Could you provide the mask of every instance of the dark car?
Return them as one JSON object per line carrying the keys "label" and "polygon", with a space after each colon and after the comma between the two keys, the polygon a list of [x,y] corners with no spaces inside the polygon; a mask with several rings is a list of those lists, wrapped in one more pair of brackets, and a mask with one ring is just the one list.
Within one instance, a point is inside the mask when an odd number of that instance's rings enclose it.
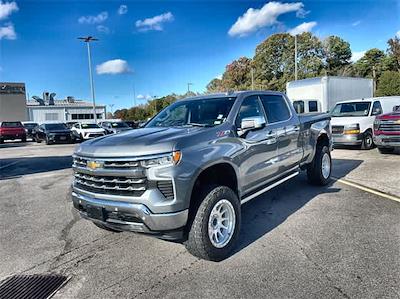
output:
{"label": "dark car", "polygon": [[26,133],[24,128],[21,122],[19,121],[6,121],[4,122],[0,122],[0,143],[3,143],[5,139],[6,140],[10,140],[21,139],[22,143],[26,141]]}
{"label": "dark car", "polygon": [[33,140],[33,137],[32,132],[34,128],[38,126],[38,123],[30,122],[24,122],[23,125],[24,126],[27,138],[32,138]]}
{"label": "dark car", "polygon": [[124,122],[120,121],[105,121],[101,123],[101,126],[104,130],[105,128],[106,133],[109,134],[119,133],[125,131],[133,129]]}
{"label": "dark car", "polygon": [[56,143],[71,143],[75,141],[75,138],[70,129],[63,123],[52,123],[48,124],[43,124],[35,128],[33,133],[35,141],[39,143],[43,141],[47,144]]}
{"label": "dark car", "polygon": [[133,129],[137,129],[139,126],[139,122],[133,121],[124,121],[127,125]]}

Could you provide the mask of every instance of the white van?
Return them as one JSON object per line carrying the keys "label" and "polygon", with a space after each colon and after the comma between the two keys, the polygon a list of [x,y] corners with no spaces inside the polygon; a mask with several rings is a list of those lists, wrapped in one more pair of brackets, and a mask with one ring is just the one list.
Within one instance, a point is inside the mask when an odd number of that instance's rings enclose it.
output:
{"label": "white van", "polygon": [[334,145],[360,145],[364,149],[370,149],[374,147],[373,138],[373,126],[376,115],[387,113],[393,111],[393,107],[400,104],[400,96],[394,96],[392,97],[383,97],[369,98],[357,100],[343,101],[337,103],[331,111],[332,120],[331,120],[333,140]]}

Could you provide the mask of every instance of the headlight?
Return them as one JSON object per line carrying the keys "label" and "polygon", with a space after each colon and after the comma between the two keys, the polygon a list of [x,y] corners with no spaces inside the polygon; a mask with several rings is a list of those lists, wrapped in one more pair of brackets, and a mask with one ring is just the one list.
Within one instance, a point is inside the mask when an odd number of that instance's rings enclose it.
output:
{"label": "headlight", "polygon": [[374,130],[378,130],[381,122],[380,119],[375,119],[374,124]]}
{"label": "headlight", "polygon": [[161,156],[146,160],[141,161],[142,166],[145,167],[152,167],[159,166],[174,165],[178,164],[181,159],[181,152],[179,151],[175,151],[170,154],[163,155]]}
{"label": "headlight", "polygon": [[344,130],[344,134],[358,134],[360,133],[360,129],[359,124],[353,124],[349,125],[346,125]]}
{"label": "headlight", "polygon": [[55,136],[55,134],[53,133],[49,133],[47,134],[49,138],[54,138]]}

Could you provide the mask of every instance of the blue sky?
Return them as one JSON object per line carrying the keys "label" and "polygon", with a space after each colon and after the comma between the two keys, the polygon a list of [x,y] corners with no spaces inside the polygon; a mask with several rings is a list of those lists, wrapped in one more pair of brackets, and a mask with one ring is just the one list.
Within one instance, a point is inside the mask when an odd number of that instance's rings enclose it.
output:
{"label": "blue sky", "polygon": [[29,95],[40,95],[45,90],[57,93],[57,99],[70,95],[80,99],[90,99],[86,46],[77,40],[78,36],[93,35],[101,40],[92,45],[92,55],[97,102],[105,104],[115,104],[114,109],[132,106],[134,85],[138,97],[137,103],[144,103],[147,96],[162,96],[173,92],[184,93],[187,88],[187,82],[193,83],[190,89],[201,92],[211,79],[222,74],[227,63],[241,56],[253,56],[256,45],[273,33],[293,30],[297,25],[302,30],[310,30],[321,38],[334,34],[340,36],[349,42],[353,51],[356,55],[372,47],[386,49],[386,41],[400,32],[400,1],[383,0],[377,1],[333,1],[283,1],[271,3],[264,1],[62,1],[1,0],[0,5],[0,81],[25,82]]}

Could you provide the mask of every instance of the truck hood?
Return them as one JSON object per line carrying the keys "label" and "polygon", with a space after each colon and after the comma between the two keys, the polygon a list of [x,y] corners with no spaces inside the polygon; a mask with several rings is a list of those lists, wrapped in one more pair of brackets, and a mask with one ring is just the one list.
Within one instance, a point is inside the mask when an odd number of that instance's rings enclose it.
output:
{"label": "truck hood", "polygon": [[208,128],[190,127],[192,128],[145,128],[133,130],[129,130],[118,134],[101,137],[84,142],[77,148],[75,153],[81,155],[91,157],[120,157],[137,156],[150,155],[169,152],[175,150],[175,146],[178,139],[185,138],[202,131],[206,131]]}
{"label": "truck hood", "polygon": [[395,120],[399,119],[400,121],[400,112],[394,111],[396,112],[393,112],[381,115],[378,117],[377,118],[381,120]]}
{"label": "truck hood", "polygon": [[87,133],[101,133],[105,132],[105,130],[101,128],[93,128],[89,129],[81,129],[82,132]]}
{"label": "truck hood", "polygon": [[367,117],[332,117],[331,120],[331,125],[334,126],[342,126],[354,124],[359,124],[364,122],[369,118]]}

